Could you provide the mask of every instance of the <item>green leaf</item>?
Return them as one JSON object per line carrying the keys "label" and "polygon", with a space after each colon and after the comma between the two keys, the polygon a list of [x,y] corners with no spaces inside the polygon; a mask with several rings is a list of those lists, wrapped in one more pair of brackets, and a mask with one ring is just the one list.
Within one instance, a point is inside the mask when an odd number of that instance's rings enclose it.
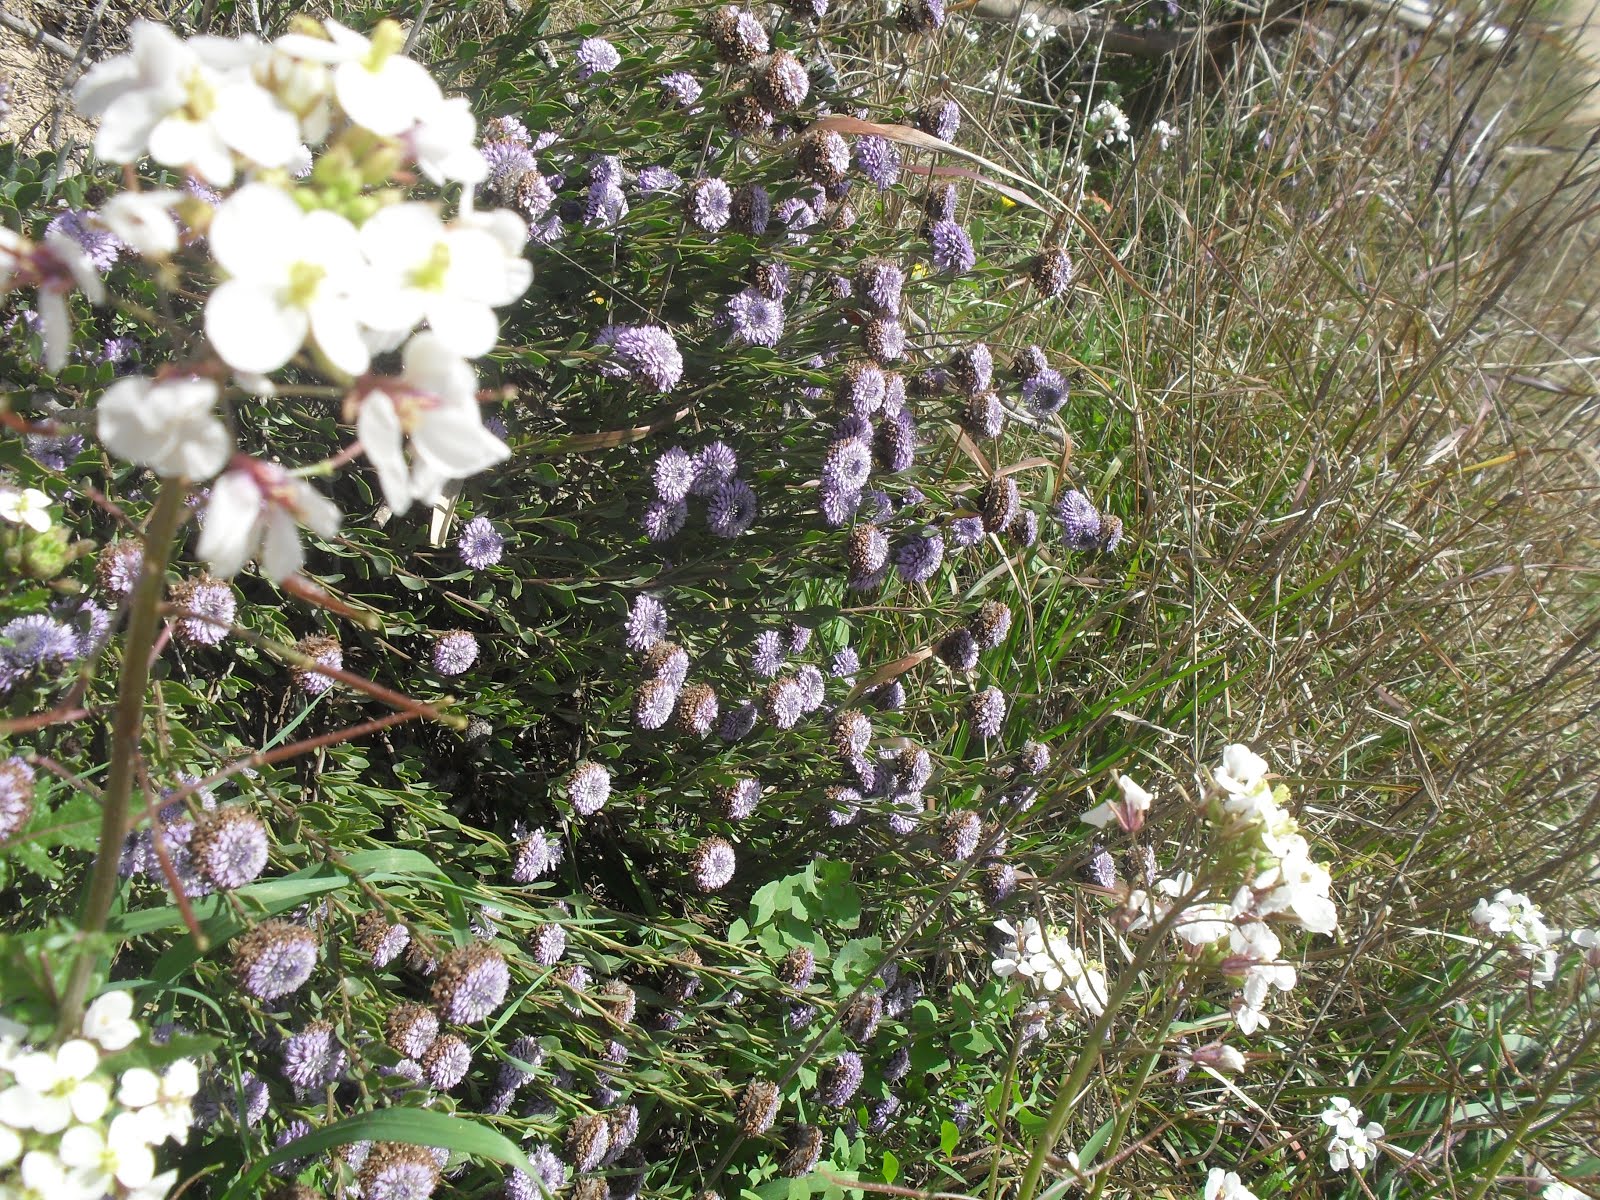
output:
{"label": "green leaf", "polygon": [[255,1162],[226,1192],[222,1200],[244,1200],[260,1193],[258,1185],[273,1165],[292,1159],[313,1156],[340,1145],[363,1140],[386,1141],[441,1148],[473,1157],[498,1162],[532,1174],[533,1168],[522,1151],[502,1134],[465,1116],[412,1108],[391,1108],[350,1117],[314,1131],[279,1148]]}
{"label": "green leaf", "polygon": [[941,1153],[946,1156],[951,1154],[959,1141],[960,1133],[958,1127],[949,1121],[942,1121],[940,1132],[940,1145]]}
{"label": "green leaf", "polygon": [[894,1183],[899,1174],[900,1166],[898,1159],[891,1151],[887,1150],[883,1151],[882,1169],[882,1176],[885,1183],[890,1184]]}
{"label": "green leaf", "polygon": [[1115,1123],[1115,1119],[1107,1119],[1090,1137],[1084,1144],[1079,1153],[1080,1166],[1086,1168],[1090,1166],[1099,1152],[1103,1149],[1113,1130]]}

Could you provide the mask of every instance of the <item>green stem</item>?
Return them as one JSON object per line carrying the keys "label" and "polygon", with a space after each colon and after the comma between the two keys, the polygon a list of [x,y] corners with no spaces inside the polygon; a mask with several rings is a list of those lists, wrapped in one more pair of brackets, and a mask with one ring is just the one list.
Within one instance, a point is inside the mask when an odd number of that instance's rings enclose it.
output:
{"label": "green stem", "polygon": [[159,611],[166,589],[165,571],[175,532],[185,512],[186,483],[165,481],[144,533],[144,558],[141,572],[132,594],[113,729],[109,770],[102,796],[102,816],[97,853],[83,903],[78,927],[85,940],[75,959],[59,1005],[57,1034],[63,1038],[77,1031],[99,955],[94,936],[104,932],[117,888],[119,863],[129,820],[129,802],[139,753],[151,656],[160,623]]}
{"label": "green stem", "polygon": [[1033,1200],[1048,1155],[1061,1137],[1073,1113],[1076,1101],[1098,1059],[1113,1018],[1183,907],[1178,904],[1150,932],[1108,997],[1105,1009],[1085,1036],[1084,1048],[1077,1058],[1070,1073],[1058,1091],[1013,1200]]}
{"label": "green stem", "polygon": [[[1102,1161],[1108,1163],[1114,1158],[1128,1129],[1137,1100],[1161,1056],[1162,1051],[1158,1045],[1147,1054],[1129,1092],[1117,1106],[1116,1122],[1110,1137],[1100,1149],[1099,1155]],[[1181,997],[1175,993],[1167,1002],[1158,1025],[1164,1036],[1178,1007]],[[1111,1174],[1110,1170],[1099,1170],[1087,1200],[1098,1200]]]}

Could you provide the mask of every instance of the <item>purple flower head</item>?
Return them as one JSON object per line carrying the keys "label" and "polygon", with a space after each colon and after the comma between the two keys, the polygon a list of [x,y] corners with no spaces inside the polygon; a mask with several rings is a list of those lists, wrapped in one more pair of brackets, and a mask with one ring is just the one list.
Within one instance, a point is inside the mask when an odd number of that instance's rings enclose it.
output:
{"label": "purple flower head", "polygon": [[514,883],[525,885],[531,883],[555,870],[562,858],[562,845],[550,837],[542,827],[525,832],[518,827],[516,840],[513,847],[513,857],[512,878]]}
{"label": "purple flower head", "polygon": [[674,502],[658,499],[647,504],[642,520],[643,530],[648,541],[655,543],[669,540],[682,530],[688,515],[687,503],[682,500]]}
{"label": "purple flower head", "polygon": [[823,486],[834,491],[857,492],[864,487],[870,477],[872,466],[872,452],[867,442],[856,437],[832,442],[825,454],[821,472]]}
{"label": "purple flower head", "polygon": [[532,140],[524,123],[515,116],[503,115],[488,119],[483,126],[483,138],[485,142],[497,141],[530,146]]}
{"label": "purple flower head", "polygon": [[475,942],[466,946],[451,950],[441,961],[433,983],[431,997],[437,1010],[444,1020],[457,1024],[475,1024],[484,1020],[503,1004],[509,984],[509,969],[502,954],[487,942]]}
{"label": "purple flower head", "polygon": [[190,856],[197,870],[208,880],[221,890],[233,890],[252,882],[260,873],[267,862],[269,843],[267,831],[260,819],[243,807],[229,806],[202,813],[194,824],[188,843]]}
{"label": "purple flower head", "polygon": [[24,447],[29,456],[48,469],[59,471],[63,470],[78,457],[86,442],[81,434],[70,433],[59,435],[31,434],[24,437]]}
{"label": "purple flower head", "polygon": [[1070,550],[1092,550],[1098,545],[1101,529],[1101,518],[1099,512],[1085,494],[1074,488],[1063,494],[1057,502],[1055,513],[1062,525],[1064,542]]}
{"label": "purple flower head", "polygon": [[731,216],[733,227],[740,232],[758,237],[765,233],[772,217],[772,202],[767,189],[759,184],[744,184],[735,192]]}
{"label": "purple flower head", "polygon": [[958,351],[952,357],[949,367],[951,376],[968,395],[974,395],[989,390],[993,376],[993,357],[989,346],[982,342],[976,342]]}
{"label": "purple flower head", "polygon": [[959,130],[961,119],[960,107],[953,100],[946,98],[931,101],[921,107],[917,115],[917,125],[925,132],[946,141],[951,141]]}
{"label": "purple flower head", "polygon": [[639,171],[637,179],[638,190],[643,196],[661,192],[672,192],[682,186],[682,179],[678,174],[663,166],[646,166]]}
{"label": "purple flower head", "polygon": [[981,542],[985,534],[983,522],[980,517],[959,517],[950,522],[948,532],[951,547],[958,549],[971,547]]}
{"label": "purple flower head", "polygon": [[0,628],[0,693],[10,690],[30,672],[58,667],[76,659],[79,651],[79,639],[71,628],[43,613],[12,619]]}
{"label": "purple flower head", "polygon": [[479,654],[479,646],[476,638],[471,632],[458,630],[447,632],[436,639],[432,651],[432,662],[437,673],[444,676],[455,676],[465,673],[476,661]]}
{"label": "purple flower head", "polygon": [[1003,693],[997,688],[991,686],[978,693],[969,703],[969,715],[974,731],[984,738],[997,738],[1003,725],[1006,713],[1006,701]]}
{"label": "purple flower head", "polygon": [[785,678],[776,681],[769,686],[763,696],[762,706],[767,718],[779,729],[791,729],[805,712],[805,694],[795,679]]}
{"label": "purple flower head", "polygon": [[908,30],[918,33],[933,33],[942,28],[945,21],[945,9],[944,0],[906,0],[899,11],[899,22]]}
{"label": "purple flower head", "polygon": [[791,112],[803,103],[809,92],[810,82],[805,68],[795,56],[787,51],[779,50],[770,57],[765,65],[754,77],[754,93],[763,106],[776,113]]}
{"label": "purple flower head", "polygon": [[856,283],[864,299],[877,312],[891,317],[898,313],[904,281],[904,272],[895,264],[883,259],[870,259],[857,270]]}
{"label": "purple flower head", "polygon": [[1010,544],[1021,549],[1029,548],[1035,544],[1038,534],[1038,516],[1031,508],[1022,508],[1016,518],[1004,531],[1004,535]]}
{"label": "purple flower head", "polygon": [[903,325],[898,320],[876,317],[868,321],[864,339],[868,352],[880,363],[895,363],[904,356],[906,348],[906,337]]}
{"label": "purple flower head", "polygon": [[788,263],[775,260],[757,262],[752,272],[753,284],[761,294],[771,300],[781,301],[788,297],[791,281],[791,270]]}
{"label": "purple flower head", "polygon": [[863,494],[858,490],[836,488],[825,483],[819,488],[818,499],[819,510],[826,525],[831,528],[841,528],[850,522],[860,507]]}
{"label": "purple flower head", "polygon": [[90,219],[94,214],[84,210],[69,210],[62,212],[50,221],[46,230],[46,236],[53,234],[62,235],[69,238],[80,246],[96,270],[101,273],[109,271],[125,248],[123,241],[114,234],[94,224]]}
{"label": "purple flower head", "polygon": [[908,411],[903,411],[892,418],[887,418],[879,422],[875,433],[874,448],[878,462],[887,471],[897,474],[906,470],[913,464],[915,458],[916,438],[915,426]]}
{"label": "purple flower head", "polygon": [[442,1034],[434,1040],[420,1060],[427,1082],[436,1090],[449,1091],[458,1085],[465,1077],[471,1065],[471,1050],[464,1040],[452,1034]]}
{"label": "purple flower head", "polygon": [[23,758],[12,756],[0,762],[0,846],[26,826],[33,813],[35,776],[33,769]]}
{"label": "purple flower head", "polygon": [[825,700],[825,680],[820,670],[815,665],[805,664],[798,669],[795,676],[795,681],[800,690],[802,707],[807,712],[814,712],[821,707]]}
{"label": "purple flower head", "polygon": [[676,706],[678,695],[678,690],[659,678],[643,681],[636,693],[633,708],[634,721],[639,729],[652,730],[661,728],[671,716]]}
{"label": "purple flower head", "polygon": [[531,952],[535,962],[540,966],[549,967],[554,966],[564,955],[567,944],[567,938],[563,927],[555,923],[544,923],[537,928],[531,940]]}
{"label": "purple flower head", "polygon": [[685,212],[691,224],[703,232],[713,234],[721,231],[730,220],[733,197],[728,185],[719,178],[700,178],[690,183],[685,200]]}
{"label": "purple flower head", "polygon": [[841,1108],[847,1105],[859,1087],[864,1076],[864,1065],[859,1054],[852,1051],[844,1051],[820,1071],[818,1078],[819,1098],[822,1104],[829,1107]]}
{"label": "purple flower head", "polygon": [[826,794],[830,804],[826,818],[831,826],[842,827],[852,824],[858,817],[863,798],[860,792],[853,788],[844,786],[829,787]]}
{"label": "purple flower head", "polygon": [[240,986],[257,999],[272,1000],[296,991],[308,980],[317,961],[319,948],[317,937],[311,930],[284,920],[273,919],[262,922],[238,940],[234,958],[234,970]]}
{"label": "purple flower head", "polygon": [[766,630],[756,636],[751,655],[751,670],[761,678],[772,678],[778,674],[785,660],[785,655],[780,634],[774,630]]}
{"label": "purple flower head", "polygon": [[969,397],[961,413],[961,424],[976,438],[993,438],[998,436],[1002,430],[1004,421],[1004,410],[998,395],[992,391],[985,391]]}
{"label": "purple flower head", "polygon": [[741,740],[752,732],[758,718],[758,710],[753,702],[747,700],[734,705],[724,707],[718,720],[717,735],[722,741],[731,743]]}
{"label": "purple flower head", "polygon": [[754,491],[744,480],[734,479],[720,486],[710,496],[707,507],[707,526],[713,535],[725,538],[738,537],[749,529],[758,514],[758,501]]}
{"label": "purple flower head", "polygon": [[666,329],[649,325],[639,326],[609,325],[596,334],[595,345],[610,348],[610,354],[598,364],[600,372],[607,377],[618,379],[634,378],[649,383],[658,393],[670,392],[682,378],[683,361],[674,338]]}
{"label": "purple flower head", "polygon": [[847,367],[838,387],[838,401],[857,415],[866,416],[881,409],[886,388],[886,374],[875,362],[856,362]]}
{"label": "purple flower head", "polygon": [[641,667],[645,678],[662,681],[674,689],[681,689],[685,682],[690,662],[688,654],[681,648],[669,642],[658,642],[644,657]]}
{"label": "purple flower head", "polygon": [[761,786],[755,779],[743,778],[726,788],[718,790],[724,816],[730,820],[745,820],[755,811],[761,795]]}
{"label": "purple flower head", "polygon": [[577,765],[567,777],[566,786],[568,798],[577,814],[586,817],[592,815],[604,806],[611,794],[611,775],[605,767],[592,761],[585,761]]}
{"label": "purple flower head", "polygon": [[659,600],[652,596],[641,593],[633,601],[624,624],[627,649],[641,653],[648,650],[665,637],[668,626],[666,610]]}
{"label": "purple flower head", "polygon": [[929,230],[930,252],[935,269],[940,272],[963,273],[972,269],[976,263],[976,254],[970,238],[964,229],[952,220],[945,218],[933,222]]}
{"label": "purple flower head", "polygon": [[891,1120],[902,1104],[898,1097],[891,1093],[881,1098],[870,1101],[867,1106],[869,1116],[867,1128],[869,1133],[880,1134],[887,1129]]}
{"label": "purple flower head", "polygon": [[538,161],[526,143],[507,140],[485,139],[480,148],[480,152],[488,167],[485,186],[494,189],[536,168]]}
{"label": "purple flower head", "polygon": [[670,503],[682,501],[690,492],[696,481],[697,470],[695,462],[683,448],[675,446],[663,451],[652,468],[656,493],[661,499]]}
{"label": "purple flower head", "polygon": [[1029,411],[1038,416],[1044,416],[1058,411],[1066,402],[1070,394],[1068,382],[1061,372],[1048,368],[1025,378],[1021,386],[1022,400]]}
{"label": "purple flower head", "polygon": [[127,336],[114,336],[103,341],[98,357],[98,361],[110,364],[118,368],[119,376],[131,368],[131,363],[137,355],[139,344],[134,338]]}
{"label": "purple flower head", "polygon": [[699,100],[702,90],[701,85],[690,74],[683,72],[676,72],[660,78],[656,83],[662,92],[664,101],[679,108],[689,109]]}
{"label": "purple flower head", "polygon": [[734,478],[738,467],[738,460],[734,451],[722,441],[715,441],[701,448],[694,456],[696,474],[692,494],[707,495]]}
{"label": "purple flower head", "polygon": [[101,647],[109,637],[112,623],[111,615],[93,599],[83,597],[59,602],[52,606],[52,613],[74,634],[76,658],[87,658]]}
{"label": "purple flower head", "polygon": [[792,197],[779,202],[774,214],[790,236],[790,240],[802,244],[807,239],[803,231],[813,226],[819,218],[816,210],[804,200],[797,197]]}
{"label": "purple flower head", "polygon": [[1032,740],[1025,742],[1019,754],[1019,768],[1025,773],[1031,776],[1041,776],[1048,770],[1051,760],[1050,750],[1045,744]]}
{"label": "purple flower head", "polygon": [[690,879],[697,890],[708,893],[720,890],[732,880],[736,867],[736,857],[733,847],[725,840],[719,837],[710,837],[701,842],[691,854],[688,865]]}
{"label": "purple flower head", "polygon": [[585,226],[606,229],[614,227],[628,214],[630,206],[620,184],[610,179],[598,179],[591,183],[586,197],[582,219]]}
{"label": "purple flower head", "polygon": [[285,1039],[282,1052],[282,1065],[285,1078],[297,1088],[309,1091],[321,1089],[340,1080],[348,1065],[348,1055],[339,1043],[332,1025],[325,1021],[315,1021]]}
{"label": "purple flower head", "polygon": [[854,676],[860,669],[860,658],[858,653],[854,648],[847,646],[834,653],[830,661],[829,674],[835,678],[848,679]]}
{"label": "purple flower head", "polygon": [[580,81],[589,79],[597,75],[610,74],[621,62],[621,55],[610,42],[600,37],[591,37],[581,42],[575,56],[579,65],[577,76]]}
{"label": "purple flower head", "polygon": [[967,671],[976,666],[980,652],[976,640],[970,631],[963,626],[949,631],[935,644],[935,654],[952,669],[959,671]]}
{"label": "purple flower head", "polygon": [[478,516],[467,522],[463,527],[457,541],[458,554],[466,566],[475,571],[497,564],[501,559],[506,540],[494,527],[487,517]]}
{"label": "purple flower head", "polygon": [[812,627],[794,622],[790,622],[786,631],[786,640],[789,653],[798,655],[805,652],[810,643],[813,632]]}
{"label": "purple flower head", "polygon": [[901,165],[900,153],[894,145],[882,137],[868,136],[857,139],[854,149],[856,166],[868,180],[881,191],[891,187],[899,180]]}
{"label": "purple flower head", "polygon": [[850,412],[835,425],[829,440],[835,442],[850,440],[870,440],[872,435],[872,425],[865,416],[855,412]]}
{"label": "purple flower head", "polygon": [[733,345],[747,344],[769,348],[776,346],[784,333],[785,313],[781,301],[769,298],[752,286],[731,297],[725,304],[723,318],[731,327],[729,342]]}
{"label": "purple flower head", "polygon": [[926,529],[920,532],[911,534],[895,552],[895,566],[902,579],[909,583],[924,583],[936,573],[944,558],[944,543],[942,535],[936,530]]}

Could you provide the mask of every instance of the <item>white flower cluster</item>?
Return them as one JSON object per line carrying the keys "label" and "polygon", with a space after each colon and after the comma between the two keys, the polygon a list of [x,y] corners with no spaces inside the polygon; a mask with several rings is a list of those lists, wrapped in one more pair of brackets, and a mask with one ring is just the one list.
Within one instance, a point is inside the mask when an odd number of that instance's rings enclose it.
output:
{"label": "white flower cluster", "polygon": [[169,1140],[186,1143],[193,1118],[191,1104],[200,1084],[194,1062],[178,1058],[160,1074],[143,1067],[129,1067],[117,1073],[103,1057],[128,1048],[141,1037],[128,991],[103,994],[85,1011],[81,1037],[68,1040],[51,1052],[21,1046],[22,1027],[0,1021],[0,1194],[20,1200],[98,1200],[112,1194],[128,1200],[163,1200],[177,1179],[176,1169],[156,1174],[155,1150]]}
{"label": "white flower cluster", "polygon": [[1256,1196],[1243,1182],[1239,1173],[1211,1167],[1208,1171],[1202,1195],[1204,1200],[1259,1200]]}
{"label": "white flower cluster", "polygon": [[[1535,986],[1542,986],[1554,978],[1557,958],[1556,942],[1559,934],[1547,924],[1539,908],[1527,895],[1501,888],[1492,899],[1480,898],[1471,915],[1471,923],[1494,935],[1529,965],[1528,977]],[[1574,933],[1573,942],[1585,951],[1590,948]]]}
{"label": "white flower cluster", "polygon": [[1363,1123],[1363,1112],[1345,1097],[1333,1097],[1321,1115],[1321,1121],[1331,1129],[1328,1145],[1329,1164],[1336,1171],[1362,1172],[1376,1155],[1376,1142],[1384,1136],[1384,1126],[1375,1122]]}
{"label": "white flower cluster", "polygon": [[1130,132],[1130,123],[1126,115],[1118,105],[1108,99],[1100,101],[1085,119],[1084,131],[1086,139],[1096,146],[1107,147],[1119,142],[1128,142]]}
{"label": "white flower cluster", "polygon": [[1052,23],[1043,20],[1034,12],[1029,10],[1023,12],[1018,21],[1018,30],[1024,40],[1036,47],[1040,47],[1058,35],[1057,27]]}
{"label": "white flower cluster", "polygon": [[50,507],[51,503],[49,496],[36,488],[18,489],[0,486],[0,519],[11,524],[23,525],[40,533],[48,531],[53,523]]}
{"label": "white flower cluster", "polygon": [[[370,39],[328,19],[266,43],[253,37],[184,39],[149,21],[132,25],[130,51],[92,67],[74,91],[80,109],[101,120],[94,148],[101,159],[130,165],[147,158],[215,188],[237,187],[213,206],[178,190],[128,191],[110,199],[96,217],[137,254],[162,265],[187,248],[204,247],[219,282],[205,300],[204,330],[212,359],[174,365],[155,378],[125,378],[107,390],[98,407],[98,435],[112,453],[167,477],[203,482],[218,476],[204,518],[200,550],[218,576],[232,576],[252,557],[276,581],[303,566],[298,526],[331,537],[341,513],[303,480],[271,462],[236,453],[232,434],[216,411],[228,370],[249,392],[272,394],[271,373],[292,363],[313,367],[347,387],[345,410],[395,512],[438,499],[445,485],[503,462],[510,450],[481,421],[473,359],[491,351],[499,335],[496,308],[517,301],[531,282],[526,223],[511,210],[473,211],[470,188],[487,174],[467,100],[445,97],[423,67],[400,54],[405,37],[393,21],[380,22]],[[36,286],[50,368],[59,369],[71,330],[65,296],[75,282],[97,304],[105,299],[103,285],[72,240],[52,235],[37,247],[13,236],[0,244],[0,287]],[[404,199],[395,187],[413,168],[437,185],[464,184],[460,210],[448,219],[439,203]],[[400,375],[369,375],[374,356],[403,348]]]}
{"label": "white flower cluster", "polygon": [[1001,978],[1016,978],[1026,981],[1037,995],[1050,998],[1070,1011],[1095,1017],[1103,1013],[1108,999],[1107,977],[1101,966],[1084,958],[1072,944],[1065,931],[1058,928],[1043,929],[1036,918],[1027,918],[1017,927],[1002,919],[993,925],[1007,940],[991,964],[993,972]]}
{"label": "white flower cluster", "polygon": [[1233,1016],[1240,1031],[1248,1035],[1271,1024],[1263,1007],[1270,992],[1292,990],[1297,980],[1295,968],[1282,959],[1282,942],[1269,921],[1289,921],[1312,933],[1333,933],[1337,927],[1337,910],[1329,895],[1331,880],[1326,868],[1311,860],[1309,844],[1284,806],[1288,789],[1269,785],[1267,762],[1247,747],[1237,744],[1226,747],[1221,765],[1214,770],[1213,833],[1225,855],[1243,865],[1239,883],[1228,902],[1209,900],[1188,872],[1158,881],[1150,891],[1134,890],[1128,898],[1126,928],[1130,932],[1155,926],[1177,910],[1171,932],[1195,955],[1209,953],[1219,958],[1223,973],[1240,981],[1240,989],[1233,1001]]}

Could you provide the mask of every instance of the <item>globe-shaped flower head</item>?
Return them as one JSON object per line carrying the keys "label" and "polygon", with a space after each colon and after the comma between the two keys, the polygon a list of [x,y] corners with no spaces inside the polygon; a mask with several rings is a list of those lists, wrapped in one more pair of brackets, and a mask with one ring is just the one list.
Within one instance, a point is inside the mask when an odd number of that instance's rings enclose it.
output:
{"label": "globe-shaped flower head", "polygon": [[471,632],[458,630],[445,633],[436,640],[431,654],[435,670],[442,676],[456,676],[464,673],[476,662],[479,652],[479,643]]}
{"label": "globe-shaped flower head", "polygon": [[690,879],[696,889],[702,892],[718,891],[730,882],[735,872],[736,860],[733,848],[726,840],[718,837],[710,837],[701,842],[691,854],[688,866]]}
{"label": "globe-shaped flower head", "polygon": [[509,982],[509,970],[501,953],[490,944],[479,942],[452,950],[441,961],[431,989],[433,1003],[444,1019],[456,1024],[474,1024],[485,1019],[503,1004]]}
{"label": "globe-shaped flower head", "polygon": [[586,761],[578,764],[567,777],[566,786],[568,798],[574,809],[580,816],[589,816],[603,808],[611,793],[611,776],[605,767],[595,762]]}
{"label": "globe-shaped flower head", "polygon": [[332,1025],[325,1020],[312,1022],[288,1037],[283,1044],[282,1057],[283,1072],[286,1079],[297,1088],[313,1092],[340,1081],[348,1065],[348,1055],[339,1042]]}
{"label": "globe-shaped flower head", "polygon": [[963,273],[972,269],[976,263],[976,254],[969,234],[953,220],[942,218],[933,222],[929,229],[928,236],[931,257],[936,270],[943,273]]}
{"label": "globe-shaped flower head", "polygon": [[647,383],[659,393],[670,392],[682,378],[683,361],[674,338],[666,329],[651,325],[608,325],[595,336],[595,346],[609,349],[609,354],[599,362],[599,371],[607,377],[620,379],[633,378]]}
{"label": "globe-shaped flower head", "polygon": [[12,756],[0,762],[0,846],[6,842],[27,825],[34,808],[34,793],[35,777],[33,769],[20,757]]}
{"label": "globe-shaped flower head", "polygon": [[718,487],[709,498],[706,515],[708,529],[715,536],[726,538],[738,537],[750,528],[758,514],[758,502],[754,490],[743,480],[735,479]]}
{"label": "globe-shaped flower head", "polygon": [[688,496],[697,479],[697,467],[695,461],[683,448],[675,446],[665,450],[657,459],[651,472],[658,497],[670,503],[676,503]]}
{"label": "globe-shaped flower head", "polygon": [[457,545],[458,554],[465,565],[476,572],[500,562],[506,540],[494,527],[488,518],[479,516],[465,523],[458,538]]}
{"label": "globe-shaped flower head", "polygon": [[206,575],[179,582],[172,590],[172,601],[175,606],[196,615],[191,617],[181,617],[174,623],[173,634],[179,641],[192,646],[215,646],[228,636],[237,611],[236,597],[230,584]]}
{"label": "globe-shaped flower head", "polygon": [[440,1177],[440,1169],[429,1148],[401,1143],[385,1142],[374,1146],[359,1172],[358,1178],[364,1200],[425,1200],[433,1194]]}
{"label": "globe-shaped flower head", "polygon": [[1056,515],[1062,526],[1064,542],[1070,550],[1090,550],[1095,548],[1100,538],[1102,521],[1098,511],[1086,495],[1074,488],[1064,493],[1056,503]]}
{"label": "globe-shaped flower head", "polygon": [[190,857],[202,875],[219,889],[233,890],[253,881],[265,866],[268,856],[268,838],[266,829],[260,819],[244,807],[235,805],[201,813],[195,823],[189,842]]}
{"label": "globe-shaped flower head", "polygon": [[624,627],[626,644],[629,649],[636,652],[647,651],[665,636],[667,631],[667,615],[664,606],[654,597],[647,594],[639,594],[632,602]]}
{"label": "globe-shaped flower head", "polygon": [[581,42],[576,54],[578,66],[577,76],[580,81],[589,79],[597,75],[610,74],[621,62],[621,55],[610,42],[600,37],[591,37]]}
{"label": "globe-shaped flower head", "polygon": [[827,1107],[842,1108],[848,1104],[858,1089],[864,1076],[864,1065],[860,1055],[853,1051],[844,1051],[822,1069],[818,1077],[819,1100]]}
{"label": "globe-shaped flower head", "polygon": [[798,108],[804,101],[809,91],[809,77],[804,67],[791,52],[779,50],[772,54],[754,78],[754,94],[766,108],[775,113],[786,113]]}
{"label": "globe-shaped flower head", "polygon": [[261,1000],[273,1000],[298,990],[308,980],[317,961],[319,944],[314,931],[288,921],[275,919],[262,922],[236,941],[233,962],[234,975],[245,992]]}
{"label": "globe-shaped flower head", "polygon": [[1006,703],[1004,695],[997,687],[987,687],[970,700],[968,714],[975,732],[987,739],[999,736],[1006,714]]}
{"label": "globe-shaped flower head", "polygon": [[692,225],[703,232],[713,234],[720,232],[729,223],[733,198],[731,190],[723,180],[716,178],[702,178],[694,181],[689,185],[685,198],[685,213]]}

